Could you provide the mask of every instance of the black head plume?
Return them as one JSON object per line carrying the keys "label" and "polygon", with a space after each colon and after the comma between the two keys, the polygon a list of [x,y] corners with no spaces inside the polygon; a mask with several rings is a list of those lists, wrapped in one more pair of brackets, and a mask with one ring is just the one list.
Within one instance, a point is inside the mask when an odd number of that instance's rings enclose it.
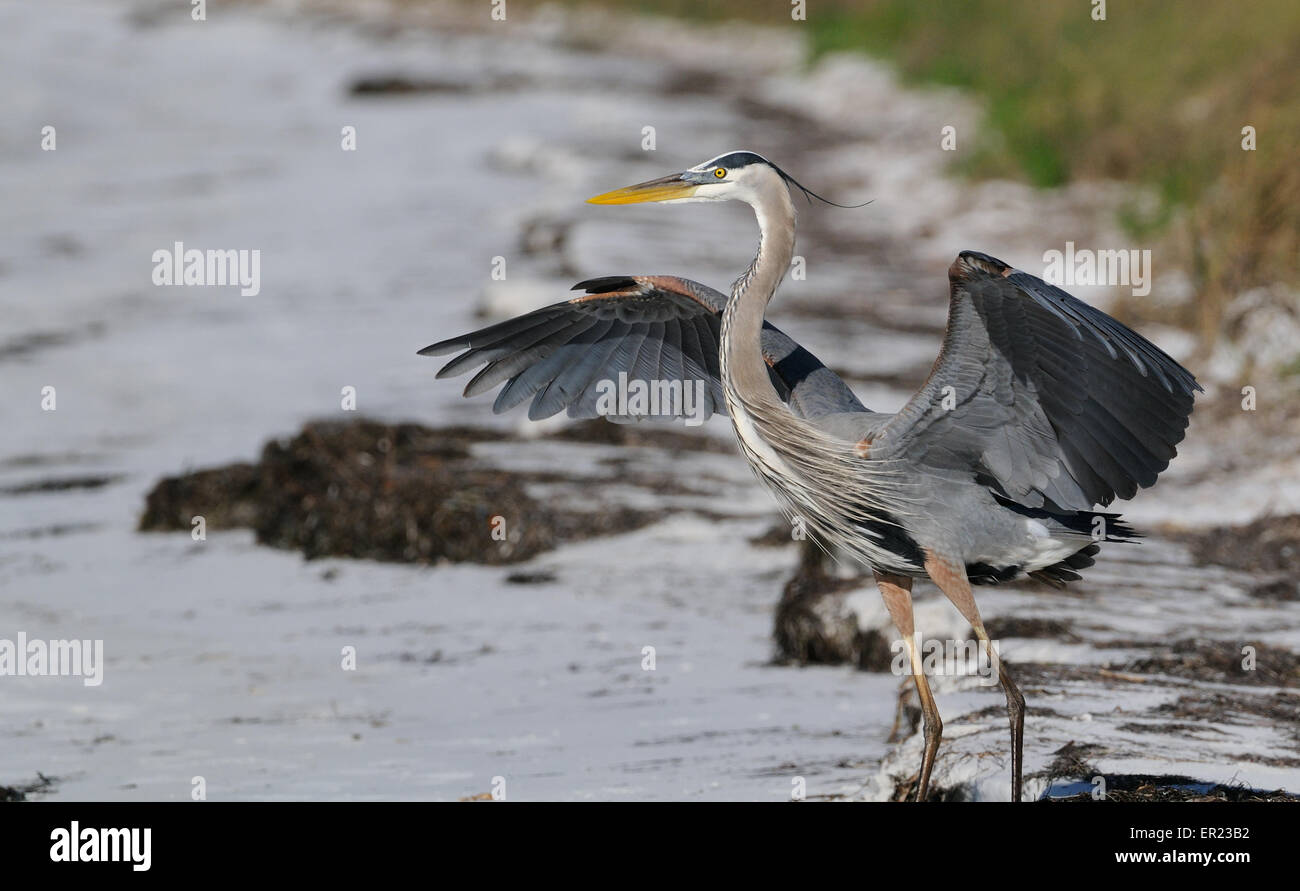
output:
{"label": "black head plume", "polygon": [[842,208],[850,209],[863,207],[871,203],[871,200],[855,205],[844,205],[829,200],[805,187],[783,170],[775,165],[771,164],[774,170],[790,185],[798,189],[803,193],[810,204],[815,199],[829,205]]}
{"label": "black head plume", "polygon": [[845,205],[834,202],[810,190],[798,182],[790,175],[766,158],[751,151],[737,151],[715,158],[704,166],[718,166],[728,169],[735,169],[742,168],[751,164],[763,164],[772,168],[789,185],[800,190],[809,202],[815,199],[831,206],[849,209],[862,207],[870,204],[871,200],[855,205]]}

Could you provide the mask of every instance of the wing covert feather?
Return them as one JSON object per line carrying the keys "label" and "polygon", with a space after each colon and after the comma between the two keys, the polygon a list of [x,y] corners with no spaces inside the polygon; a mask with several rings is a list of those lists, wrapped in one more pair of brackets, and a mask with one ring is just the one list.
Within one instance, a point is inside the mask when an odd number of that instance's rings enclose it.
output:
{"label": "wing covert feather", "polygon": [[[704,404],[696,410],[705,416],[724,409],[719,357],[721,317],[727,297],[694,281],[668,276],[614,276],[585,281],[574,287],[585,294],[424,348],[421,355],[439,355],[462,350],[437,373],[442,378],[482,367],[465,388],[465,396],[479,395],[504,381],[493,407],[495,412],[504,412],[531,398],[529,417],[537,420],[565,410],[573,418],[597,417],[597,384],[626,372],[629,380],[704,382]],[[802,417],[866,411],[844,382],[806,350],[774,326],[765,323],[761,345],[776,389]]]}

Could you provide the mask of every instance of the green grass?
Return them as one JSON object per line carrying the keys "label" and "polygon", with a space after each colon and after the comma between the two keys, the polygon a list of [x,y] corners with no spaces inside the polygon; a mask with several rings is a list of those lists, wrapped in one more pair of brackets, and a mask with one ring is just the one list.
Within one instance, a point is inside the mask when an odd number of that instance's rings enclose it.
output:
{"label": "green grass", "polygon": [[[1300,287],[1300,2],[1288,0],[1108,0],[1106,22],[1092,21],[1089,0],[809,0],[807,22],[791,22],[788,3],[777,0],[613,0],[612,6],[706,21],[740,18],[764,24],[808,28],[814,52],[862,51],[892,62],[906,82],[963,87],[984,102],[987,117],[971,151],[958,166],[961,173],[974,177],[1015,177],[1045,188],[1089,178],[1116,178],[1152,186],[1159,200],[1153,208],[1125,207],[1119,219],[1134,238],[1159,239],[1194,278],[1200,297],[1181,320],[1210,340],[1218,333],[1227,300],[1247,287],[1280,281]],[[1241,150],[1241,128],[1249,123],[1258,131],[1257,151]]]}
{"label": "green grass", "polygon": [[[892,61],[908,82],[961,86],[985,100],[985,128],[962,171],[973,176],[1017,176],[1044,188],[1087,178],[1116,178],[1153,186],[1160,200],[1152,210],[1125,207],[1119,219],[1134,238],[1163,238],[1176,258],[1193,274],[1200,297],[1181,321],[1199,330],[1207,341],[1217,336],[1226,303],[1243,288],[1279,281],[1300,286],[1300,4],[1290,0],[1111,0],[1105,22],[1091,20],[1092,3],[1045,0],[879,0],[861,3],[836,2],[809,20],[816,52],[855,48]],[[1257,128],[1257,151],[1243,151],[1241,129],[1248,124]]]}

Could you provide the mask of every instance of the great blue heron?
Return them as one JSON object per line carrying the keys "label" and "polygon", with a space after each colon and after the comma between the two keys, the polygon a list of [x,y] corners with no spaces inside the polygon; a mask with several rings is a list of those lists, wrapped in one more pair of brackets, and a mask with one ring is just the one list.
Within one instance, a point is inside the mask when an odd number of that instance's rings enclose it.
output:
{"label": "great blue heron", "polygon": [[991,643],[972,594],[972,584],[1006,582],[1023,574],[1060,586],[1092,564],[1100,542],[1130,539],[1135,534],[1113,514],[1095,510],[1153,484],[1175,455],[1200,388],[1193,376],[1159,348],[1106,314],[1042,280],[980,252],[962,251],[948,269],[951,295],[945,340],[926,382],[898,413],[868,411],[839,377],[763,317],[793,257],[796,216],[791,189],[810,193],[772,163],[752,152],[737,150],[675,174],[595,196],[591,204],[744,200],[754,209],[760,234],[757,256],[727,296],[692,281],[667,276],[615,276],[580,282],[584,295],[421,349],[427,356],[465,350],[439,371],[439,378],[485,365],[464,389],[470,397],[504,382],[493,409],[500,413],[532,397],[529,418],[540,419],[566,409],[573,418],[601,415],[599,386],[624,373],[632,380],[706,380],[706,412],[725,404],[742,453],[791,518],[800,517],[819,545],[848,554],[870,568],[908,653],[924,719],[924,752],[915,790],[924,801],[943,726],[915,642],[911,590],[913,579],[930,577],[970,624],[1005,692],[1012,736],[1012,799],[1021,799],[1024,699]]}

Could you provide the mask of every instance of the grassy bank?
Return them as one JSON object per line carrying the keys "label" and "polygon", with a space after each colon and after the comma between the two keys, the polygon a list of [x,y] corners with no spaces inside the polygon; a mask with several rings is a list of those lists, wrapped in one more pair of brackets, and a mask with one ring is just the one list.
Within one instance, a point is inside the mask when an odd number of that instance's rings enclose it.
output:
{"label": "grassy bank", "polygon": [[[744,19],[765,24],[808,28],[815,51],[860,50],[892,62],[908,82],[957,86],[979,96],[988,110],[984,126],[959,168],[970,177],[1010,176],[1048,187],[1086,178],[1117,178],[1151,186],[1159,201],[1125,208],[1121,222],[1135,239],[1163,241],[1171,257],[1192,275],[1200,297],[1175,320],[1196,329],[1208,340],[1220,333],[1226,302],[1246,288],[1280,282],[1300,287],[1300,3],[1290,0],[1110,0],[1105,21],[1094,21],[1089,0],[809,0],[807,22],[792,23],[788,3],[745,0],[614,0],[610,5],[695,19]],[[1256,128],[1257,150],[1242,150],[1242,127]]]}

